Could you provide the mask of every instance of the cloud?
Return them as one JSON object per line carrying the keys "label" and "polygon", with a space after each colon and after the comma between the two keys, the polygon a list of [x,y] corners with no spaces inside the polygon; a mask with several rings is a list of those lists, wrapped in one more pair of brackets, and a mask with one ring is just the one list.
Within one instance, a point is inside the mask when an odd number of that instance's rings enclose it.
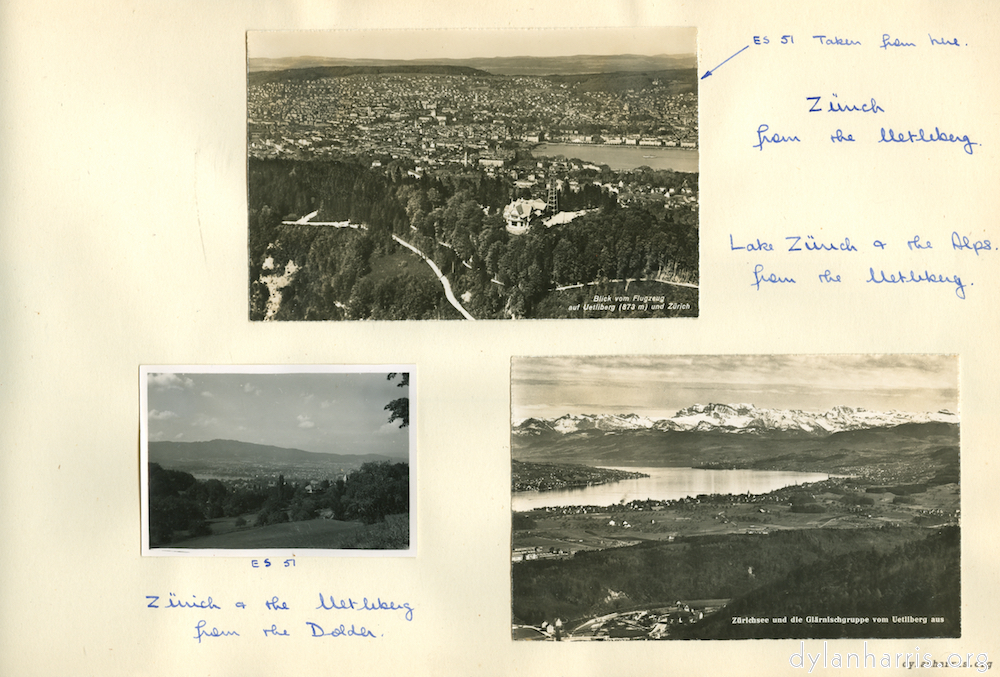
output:
{"label": "cloud", "polygon": [[258,388],[249,383],[243,385],[243,390],[245,393],[257,395],[257,396],[261,395],[262,391]]}
{"label": "cloud", "polygon": [[148,384],[160,390],[175,389],[185,389],[193,387],[194,383],[192,379],[172,373],[160,373],[156,374],[148,374]]}
{"label": "cloud", "polygon": [[304,428],[313,428],[315,425],[315,423],[309,419],[308,415],[300,415],[296,417],[299,422],[297,427]]}
{"label": "cloud", "polygon": [[175,438],[173,439],[179,439],[184,437],[184,433],[179,433],[173,437]]}
{"label": "cloud", "polygon": [[214,394],[209,391],[202,391],[201,395],[204,397],[211,398],[215,398]]}
{"label": "cloud", "polygon": [[203,414],[199,414],[198,419],[191,423],[192,427],[207,427],[211,425],[219,424],[219,419],[213,417],[209,417]]}
{"label": "cloud", "polygon": [[392,422],[388,422],[381,425],[376,432],[376,434],[381,435],[396,435],[400,434],[401,430],[398,425],[398,423]]}
{"label": "cloud", "polygon": [[155,431],[157,432],[150,433],[148,437],[149,441],[161,441],[165,439],[165,435],[164,431]]}
{"label": "cloud", "polygon": [[337,402],[334,400],[325,400],[320,402],[320,404],[321,408],[326,409],[334,405]]}
{"label": "cloud", "polygon": [[179,416],[176,413],[168,410],[161,411],[154,409],[149,411],[149,418],[152,420],[165,420],[175,418]]}

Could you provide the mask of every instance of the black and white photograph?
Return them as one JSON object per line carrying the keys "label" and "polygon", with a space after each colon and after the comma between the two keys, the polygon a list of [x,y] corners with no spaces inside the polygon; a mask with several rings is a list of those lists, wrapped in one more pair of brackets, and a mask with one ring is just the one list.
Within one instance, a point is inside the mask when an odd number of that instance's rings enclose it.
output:
{"label": "black and white photograph", "polygon": [[947,355],[701,355],[693,356],[514,357],[511,364],[512,452],[512,633],[515,640],[586,641],[681,639],[955,638],[960,636],[960,498],[958,357]]}
{"label": "black and white photograph", "polygon": [[141,486],[143,513],[143,554],[244,555],[259,551],[322,555],[413,555],[415,490],[410,395],[413,366],[385,365],[344,366],[246,366],[142,367]]}
{"label": "black and white photograph", "polygon": [[694,27],[613,29],[290,31],[247,32],[248,317],[253,321],[697,317],[699,312],[699,171],[697,31]]}

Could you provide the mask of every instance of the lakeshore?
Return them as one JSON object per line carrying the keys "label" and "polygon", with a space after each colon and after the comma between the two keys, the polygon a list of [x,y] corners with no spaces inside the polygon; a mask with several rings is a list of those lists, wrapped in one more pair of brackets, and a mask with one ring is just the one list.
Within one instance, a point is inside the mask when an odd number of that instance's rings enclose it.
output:
{"label": "lakeshore", "polygon": [[560,155],[570,158],[576,158],[600,165],[606,164],[613,170],[630,170],[643,166],[655,169],[694,173],[699,172],[699,151],[695,148],[684,148],[661,146],[632,146],[585,143],[542,143],[532,147],[532,154],[536,157],[554,157]]}

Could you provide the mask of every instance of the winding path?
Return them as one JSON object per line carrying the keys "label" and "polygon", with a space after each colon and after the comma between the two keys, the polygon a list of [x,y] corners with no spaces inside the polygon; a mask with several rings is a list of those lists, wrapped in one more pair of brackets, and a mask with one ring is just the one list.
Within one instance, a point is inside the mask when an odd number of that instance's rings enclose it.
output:
{"label": "winding path", "polygon": [[[409,249],[422,258],[431,268],[443,286],[448,301],[468,320],[476,320],[473,316],[467,312],[454,295],[449,281],[437,265],[419,249],[393,234],[392,237],[396,242]],[[314,222],[309,220],[317,215],[319,211],[315,211],[297,220],[291,221],[287,220],[280,222],[284,225],[299,225],[322,226],[340,228],[349,228],[367,230],[367,226],[363,224],[355,224],[348,221],[334,222]],[[471,266],[463,261],[467,268]]]}
{"label": "winding path", "polygon": [[463,316],[466,320],[475,320],[475,318],[465,310],[453,293],[450,283],[438,266],[428,257],[421,251],[412,245],[393,234],[392,236],[393,240],[412,251],[423,259],[431,268],[443,286],[447,299]]}

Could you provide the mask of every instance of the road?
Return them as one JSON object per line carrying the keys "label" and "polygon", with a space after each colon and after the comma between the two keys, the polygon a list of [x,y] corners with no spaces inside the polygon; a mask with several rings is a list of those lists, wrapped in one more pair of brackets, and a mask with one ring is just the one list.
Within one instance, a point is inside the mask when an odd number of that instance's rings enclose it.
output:
{"label": "road", "polygon": [[466,320],[475,320],[475,318],[465,310],[453,293],[450,283],[438,266],[428,257],[421,251],[412,245],[393,234],[392,237],[396,242],[409,249],[422,258],[431,268],[443,286],[447,299],[463,316]]}
{"label": "road", "polygon": [[[438,266],[420,250],[393,234],[392,237],[396,242],[409,249],[422,258],[431,268],[443,286],[447,299],[462,315],[466,320],[476,320],[473,316],[466,311],[452,291],[450,283]],[[281,221],[285,225],[300,225],[321,226],[341,228],[349,228],[367,230],[367,226],[363,224],[353,224],[348,221],[334,222],[313,222],[308,220],[316,216],[319,212],[314,212],[294,221]]]}

